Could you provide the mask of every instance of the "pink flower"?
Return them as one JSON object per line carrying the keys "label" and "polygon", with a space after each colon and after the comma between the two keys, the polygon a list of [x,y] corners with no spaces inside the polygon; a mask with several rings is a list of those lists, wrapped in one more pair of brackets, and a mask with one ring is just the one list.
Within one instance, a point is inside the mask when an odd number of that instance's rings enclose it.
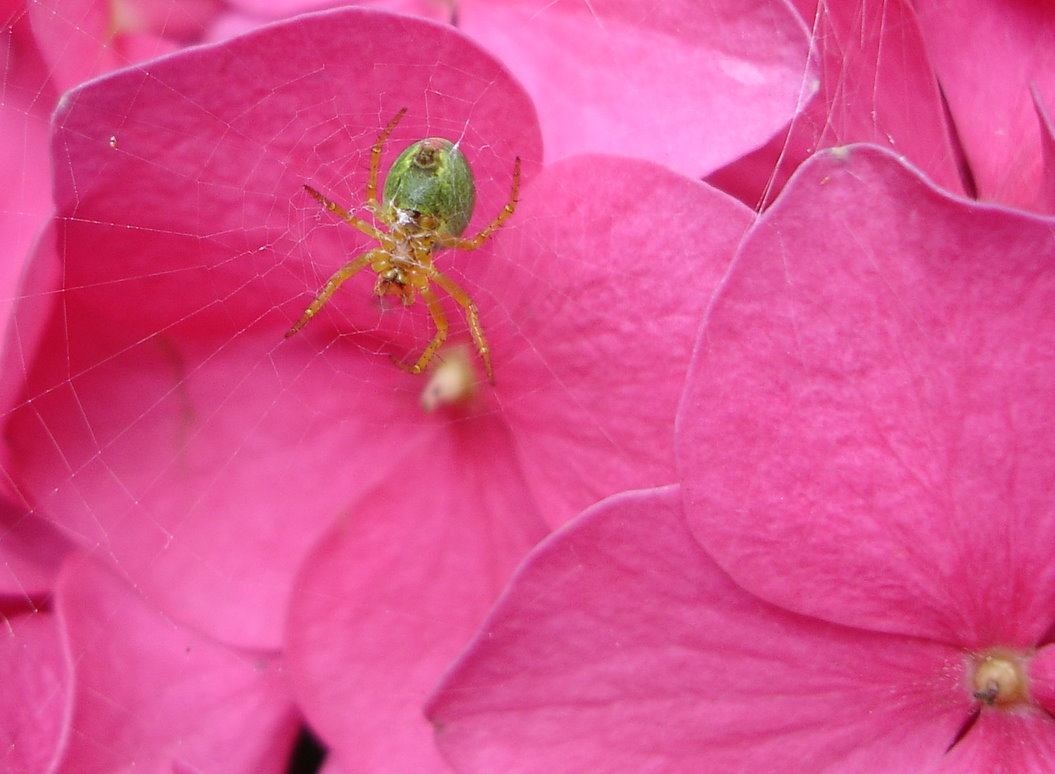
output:
{"label": "pink flower", "polygon": [[[383,125],[405,104],[410,110],[391,141],[394,148],[431,131],[461,137],[477,171],[478,224],[499,210],[509,193],[514,155],[523,155],[525,183],[537,172],[540,149],[529,102],[496,63],[449,29],[375,12],[350,10],[301,19],[220,45],[186,51],[94,82],[69,94],[57,121],[57,218],[54,237],[42,241],[36,265],[61,261],[64,292],[30,294],[19,307],[20,317],[51,315],[39,355],[28,367],[27,397],[8,422],[19,489],[87,548],[99,547],[161,607],[228,641],[268,648],[279,645],[291,576],[312,543],[379,476],[378,459],[397,459],[406,442],[406,422],[429,422],[418,406],[423,380],[400,372],[386,357],[418,350],[431,332],[422,305],[381,315],[365,275],[350,283],[296,339],[281,338],[331,272],[367,243],[303,192],[305,181],[354,207],[363,202],[370,148]],[[475,289],[494,269],[486,247],[465,259]],[[510,312],[477,292],[490,334]]]}
{"label": "pink flower", "polygon": [[[501,65],[451,28],[382,13],[351,9],[298,18],[213,47],[188,50],[92,82],[70,93],[56,119],[57,207],[54,235],[36,254],[40,266],[62,261],[63,291],[26,297],[20,315],[49,315],[40,354],[28,367],[29,386],[8,426],[15,483],[33,505],[175,619],[226,642],[254,648],[280,648],[288,635],[293,684],[309,718],[351,766],[393,755],[416,772],[439,766],[420,706],[445,665],[464,643],[522,554],[550,528],[623,485],[649,486],[674,478],[673,420],[701,310],[754,215],[725,195],[648,162],[599,156],[579,157],[540,171],[540,138],[531,103]],[[437,134],[458,140],[475,170],[478,198],[471,234],[493,218],[509,198],[515,157],[522,158],[522,196],[514,217],[477,252],[445,252],[436,265],[468,290],[478,306],[495,367],[496,386],[485,385],[460,309],[448,303],[452,345],[435,362],[470,368],[464,396],[427,414],[420,404],[459,393],[439,370],[424,377],[405,373],[389,362],[418,354],[433,332],[424,306],[384,308],[372,294],[370,270],[348,282],[307,328],[286,341],[282,337],[335,268],[372,245],[302,190],[305,182],[362,215],[371,145],[401,107],[409,108],[384,152],[383,167],[410,141]]]}
{"label": "pink flower", "polygon": [[707,771],[779,770],[787,772],[1044,772],[1055,754],[1054,564],[1055,528],[1052,505],[1055,380],[1055,246],[1052,220],[965,202],[937,191],[893,157],[867,145],[824,152],[800,171],[749,236],[705,322],[677,424],[682,487],[615,497],[548,541],[531,558],[430,707],[442,750],[460,771]]}

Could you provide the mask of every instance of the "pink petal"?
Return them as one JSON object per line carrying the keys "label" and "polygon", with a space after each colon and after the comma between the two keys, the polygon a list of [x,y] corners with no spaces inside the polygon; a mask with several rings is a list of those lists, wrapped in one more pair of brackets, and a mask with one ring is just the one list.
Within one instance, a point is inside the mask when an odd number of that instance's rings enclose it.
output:
{"label": "pink petal", "polygon": [[460,772],[741,772],[745,771],[889,773],[926,770],[942,756],[968,712],[972,700],[962,684],[965,659],[955,648],[904,637],[868,633],[790,614],[761,602],[737,587],[697,545],[683,524],[677,488],[618,495],[598,505],[541,545],[530,557],[472,645],[445,680],[429,708],[442,752]]}
{"label": "pink petal", "polygon": [[741,584],[776,604],[837,622],[940,639],[970,647],[1033,647],[1055,618],[1055,520],[1051,506],[1055,498],[1055,329],[1055,246],[1052,221],[958,200],[938,193],[893,156],[866,145],[822,153],[801,170],[747,240],[705,326],[679,419],[679,447],[691,526],[704,545]]}
{"label": "pink petal", "polygon": [[[301,188],[306,181],[353,207],[363,202],[370,145],[403,104],[410,110],[395,133],[385,163],[409,140],[427,133],[461,137],[479,180],[476,228],[490,220],[508,196],[514,156],[522,154],[526,185],[542,154],[530,103],[500,66],[447,27],[355,9],[300,18],[221,45],[194,49],[92,83],[70,94],[57,120],[60,218],[55,241],[43,243],[37,259],[45,265],[62,245],[66,291],[46,296],[56,307],[38,361],[30,367],[28,399],[13,418],[10,433],[22,488],[81,543],[113,561],[156,605],[228,641],[264,647],[279,644],[291,578],[308,548],[360,492],[393,471],[376,461],[406,443],[407,427],[436,425],[418,406],[422,382],[390,365],[387,354],[404,357],[427,341],[428,314],[420,306],[383,315],[364,276],[355,279],[296,340],[281,338],[331,272],[367,239],[320,208]],[[472,256],[486,267],[487,247]]]}
{"label": "pink petal", "polygon": [[38,610],[14,610],[9,607],[3,611],[4,633],[0,640],[0,667],[4,676],[0,683],[0,716],[3,720],[0,736],[0,770],[22,774],[51,772],[67,735],[71,692],[70,667],[55,615]]}
{"label": "pink petal", "polygon": [[810,95],[816,77],[807,62],[809,46],[801,21],[786,2],[716,0],[703,4],[690,0],[645,4],[629,0],[593,0],[589,3],[555,3],[548,0],[464,0],[458,4],[458,25],[507,63],[530,92],[538,106],[548,158],[557,159],[588,150],[652,159],[696,178],[761,145],[799,109],[801,95]]}
{"label": "pink petal", "polygon": [[426,697],[449,663],[469,639],[517,563],[545,531],[511,456],[511,438],[495,417],[481,416],[421,437],[392,460],[406,475],[367,490],[306,562],[289,617],[288,663],[298,697],[311,724],[351,771],[420,772],[445,771],[434,748],[431,730],[421,711]]}
{"label": "pink petal", "polygon": [[[754,216],[746,207],[720,192],[648,162],[601,156],[582,156],[549,166],[527,189],[515,216],[517,226],[497,234],[497,249],[509,263],[494,264],[483,285],[496,296],[493,306],[485,294],[477,294],[484,318],[493,322],[498,398],[517,439],[520,456],[542,513],[551,525],[559,524],[600,498],[629,487],[653,486],[674,481],[673,421],[702,311]],[[502,323],[507,316],[515,324],[510,337]]]}
{"label": "pink petal", "polygon": [[77,772],[124,771],[170,772],[178,765],[190,771],[259,772],[283,772],[285,759],[297,729],[297,720],[286,697],[283,682],[274,664],[257,655],[229,650],[171,622],[146,605],[130,589],[93,562],[81,559],[68,565],[58,586],[56,604],[65,625],[76,675],[72,731],[61,771]]}
{"label": "pink petal", "polygon": [[940,767],[934,769],[934,774],[1045,774],[1051,771],[1051,763],[1055,758],[1055,719],[1039,711],[1005,711],[998,709],[983,708],[977,721],[963,739],[950,750]]}
{"label": "pink petal", "polygon": [[920,20],[929,53],[942,86],[981,199],[1025,207],[1034,207],[1041,182],[1042,158],[1040,130],[1030,91],[1032,83],[1048,105],[1055,99],[1055,8],[1044,2],[991,2],[987,0],[968,0],[951,7],[945,0],[917,0]]}
{"label": "pink petal", "polygon": [[863,3],[858,0],[797,0],[797,5],[811,31],[819,56],[820,90],[787,129],[762,148],[716,172],[708,180],[752,205],[771,202],[797,167],[818,149],[858,142],[872,142],[902,154],[938,184],[958,194],[964,191],[937,81],[927,56],[913,6],[908,0]]}

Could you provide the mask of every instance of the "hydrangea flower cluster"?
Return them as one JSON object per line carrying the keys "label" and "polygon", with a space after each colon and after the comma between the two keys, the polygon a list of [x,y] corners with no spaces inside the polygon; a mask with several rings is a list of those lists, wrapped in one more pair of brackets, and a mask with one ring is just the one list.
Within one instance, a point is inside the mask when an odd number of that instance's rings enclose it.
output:
{"label": "hydrangea flower cluster", "polygon": [[[6,3],[0,153],[10,183],[0,195],[3,356],[0,593],[5,619],[1,770],[23,772],[425,772],[1047,772],[1055,759],[1055,514],[1055,329],[1055,14],[1045,7],[966,1],[955,15],[935,0],[750,0],[554,3],[543,0],[383,0],[353,5],[304,0],[12,0]],[[465,238],[481,232],[508,203],[513,211],[470,250],[400,246],[375,230],[435,239],[431,209],[381,212],[385,174],[404,147],[433,136],[455,144],[474,174]],[[283,337],[332,274],[357,256],[377,249],[296,334]],[[395,367],[414,360],[443,325],[450,333],[421,374]],[[429,259],[445,278],[434,299],[408,278],[430,275]]]}

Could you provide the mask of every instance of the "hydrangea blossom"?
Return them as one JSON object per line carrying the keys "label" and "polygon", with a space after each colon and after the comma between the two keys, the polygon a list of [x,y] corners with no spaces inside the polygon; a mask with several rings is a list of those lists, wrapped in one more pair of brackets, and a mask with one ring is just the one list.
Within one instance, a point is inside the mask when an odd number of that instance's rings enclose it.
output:
{"label": "hydrangea blossom", "polygon": [[[447,660],[456,653],[520,556],[551,527],[620,486],[659,484],[674,477],[672,423],[703,305],[754,215],[728,196],[648,162],[598,156],[570,160],[540,173],[541,146],[531,103],[500,65],[451,28],[383,13],[352,9],[298,18],[216,46],[187,50],[94,81],[70,93],[56,118],[57,220],[36,256],[36,267],[61,266],[62,292],[30,294],[19,305],[19,319],[44,320],[40,353],[28,366],[28,386],[8,424],[12,477],[29,502],[176,620],[232,644],[270,649],[284,645],[289,608],[293,679],[306,710],[328,741],[352,749],[340,732],[357,707],[330,701],[329,684],[368,672],[366,655],[380,654],[374,684],[352,685],[371,705],[359,719],[387,718],[409,761],[437,765],[419,706]],[[476,173],[478,200],[470,234],[492,218],[509,196],[514,157],[522,158],[523,186],[516,216],[479,251],[443,254],[438,265],[475,298],[491,346],[497,385],[485,386],[469,349],[467,374],[444,387],[443,366],[458,365],[468,334],[452,308],[452,340],[429,379],[406,374],[389,361],[421,350],[432,331],[425,309],[379,307],[368,276],[354,278],[295,339],[281,337],[332,271],[370,245],[363,236],[323,209],[302,188],[307,183],[353,209],[364,201],[370,150],[380,129],[405,106],[384,161],[411,140],[438,133],[459,140]],[[406,644],[392,627],[396,600],[414,615],[434,615],[437,629]],[[426,609],[440,591],[458,591],[441,609]],[[379,753],[361,746],[352,752],[366,759]],[[294,596],[293,574],[307,560]],[[706,233],[685,225],[709,220]]]}
{"label": "hydrangea blossom", "polygon": [[[405,441],[404,417],[417,417],[420,381],[395,369],[385,353],[403,354],[427,339],[427,317],[415,308],[382,315],[365,285],[352,282],[296,340],[281,336],[329,274],[363,245],[354,231],[320,208],[301,188],[306,181],[355,207],[364,196],[369,150],[379,130],[401,106],[410,109],[392,144],[430,132],[458,135],[471,151],[478,180],[478,211],[497,211],[508,194],[513,157],[522,154],[526,181],[537,171],[540,149],[530,104],[497,63],[447,28],[374,12],[352,10],[301,19],[214,47],[191,49],[93,82],[69,94],[56,121],[57,218],[53,238],[42,241],[35,265],[61,264],[65,291],[26,297],[18,313],[48,320],[39,356],[27,366],[29,384],[22,407],[8,421],[18,487],[87,548],[99,548],[166,610],[230,641],[259,646],[279,645],[290,576],[311,544],[371,480],[378,458],[392,458]],[[472,254],[472,267],[487,275],[487,249]],[[351,454],[369,437],[372,451]],[[383,334],[391,343],[379,354],[377,341]]]}
{"label": "hydrangea blossom", "polygon": [[1055,221],[955,199],[928,185],[898,159],[871,147],[853,146],[824,153],[797,173],[781,197],[753,229],[706,318],[677,424],[682,487],[616,497],[549,539],[528,561],[470,648],[430,706],[442,749],[459,771],[738,771],[779,766],[786,772],[1044,772],[1055,757],[1053,614],[1055,526],[1051,504],[1053,464]]}
{"label": "hydrangea blossom", "polygon": [[[20,494],[175,616],[227,641],[268,648],[289,642],[291,678],[310,719],[335,749],[331,769],[442,771],[420,711],[425,693],[474,627],[519,558],[546,530],[613,489],[672,481],[669,428],[697,318],[751,215],[723,196],[644,162],[590,155],[543,170],[533,109],[507,73],[454,32],[386,15],[352,12],[299,20],[211,50],[181,53],[76,91],[60,111],[56,145],[60,213],[42,245],[19,304],[17,338],[31,380],[9,429],[16,453],[9,465]],[[462,28],[507,57],[538,98],[550,154],[606,147],[660,160],[694,174],[709,171],[766,138],[814,89],[802,26],[783,3],[711,5],[706,25],[695,2],[669,9],[679,23],[666,29],[632,3],[594,2],[596,16],[568,14],[570,3],[461,3]],[[282,345],[278,338],[330,272],[365,242],[299,190],[305,180],[352,208],[362,203],[369,145],[400,107],[410,108],[389,150],[429,132],[460,137],[476,168],[481,192],[475,227],[489,219],[508,195],[512,156],[524,158],[524,184],[518,216],[478,254],[444,254],[440,264],[476,297],[499,372],[495,391],[483,385],[462,324],[427,380],[400,373],[387,360],[419,351],[431,331],[422,308],[378,310],[365,276],[349,284],[298,339]],[[84,767],[148,761],[183,772],[209,766],[211,738],[182,731],[192,701],[179,699],[107,752],[74,743],[69,759]],[[75,732],[90,742],[131,721],[96,699],[150,708],[151,681],[133,678],[110,693],[99,678],[114,666],[84,642],[100,638],[82,619],[73,650],[86,661],[77,686]],[[164,23],[127,28],[101,69],[197,38],[216,7],[206,0],[186,36]],[[518,36],[529,31],[628,63],[625,71],[553,62]],[[34,11],[52,14],[51,48],[76,70],[91,57],[71,57],[70,20],[82,11],[97,22],[101,4],[79,3],[60,14],[45,0]],[[138,603],[97,568],[61,585],[71,600],[82,582],[98,591],[97,605],[136,614]],[[279,759],[293,721],[270,693],[266,722],[281,730],[267,765]],[[239,734],[251,699],[209,725],[218,736]],[[859,634],[811,619],[802,629],[855,647]],[[938,648],[923,665],[943,664],[944,677],[963,676],[962,657]],[[144,659],[134,637],[124,655],[156,679],[166,666]],[[107,30],[95,22],[72,25],[95,46]],[[41,589],[51,582],[51,559],[25,576]],[[943,137],[932,149],[938,176],[950,170]],[[714,118],[703,128],[677,112],[685,104]],[[175,749],[173,728],[200,746],[191,756]],[[925,733],[938,737],[962,709],[962,702]],[[128,615],[135,638],[151,631],[145,617]],[[924,82],[929,71],[910,58],[904,68]],[[591,99],[553,87],[585,84]],[[653,91],[630,89],[630,76],[647,80]],[[561,78],[572,67],[593,78]],[[707,87],[686,100],[687,83]],[[258,22],[227,17],[229,28]],[[61,608],[72,621],[78,600]]]}

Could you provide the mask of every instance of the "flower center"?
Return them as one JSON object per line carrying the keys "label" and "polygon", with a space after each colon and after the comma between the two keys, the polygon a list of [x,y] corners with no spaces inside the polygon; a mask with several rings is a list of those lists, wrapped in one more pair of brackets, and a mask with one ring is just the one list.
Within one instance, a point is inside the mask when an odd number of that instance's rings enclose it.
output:
{"label": "flower center", "polygon": [[421,396],[421,404],[424,411],[432,412],[443,406],[466,406],[474,394],[477,378],[467,353],[463,347],[456,347],[440,354],[441,362],[434,368]]}
{"label": "flower center", "polygon": [[974,665],[973,686],[973,696],[988,705],[1006,706],[1029,700],[1025,670],[1020,655],[1002,650],[991,650],[980,655]]}

